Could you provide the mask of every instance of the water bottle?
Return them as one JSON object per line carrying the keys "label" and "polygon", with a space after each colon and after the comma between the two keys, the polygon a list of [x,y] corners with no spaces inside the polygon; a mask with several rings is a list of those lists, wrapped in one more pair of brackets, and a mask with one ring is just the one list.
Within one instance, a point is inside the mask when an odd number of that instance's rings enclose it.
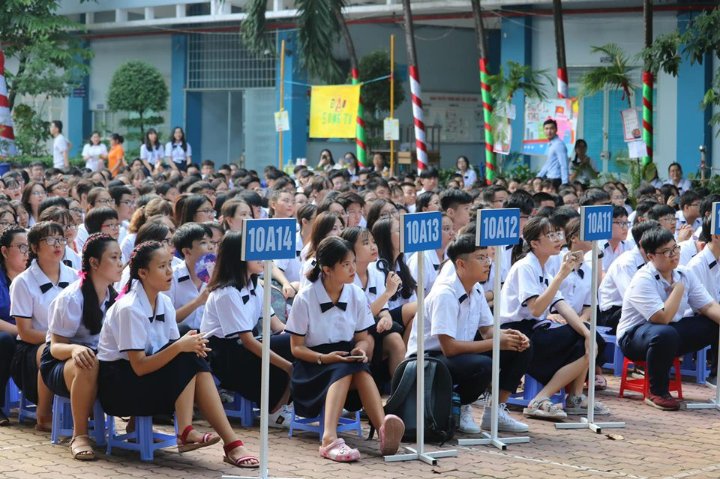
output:
{"label": "water bottle", "polygon": [[452,405],[451,409],[452,413],[453,425],[456,430],[459,426],[460,422],[461,410],[461,402],[459,394],[453,392],[452,397]]}

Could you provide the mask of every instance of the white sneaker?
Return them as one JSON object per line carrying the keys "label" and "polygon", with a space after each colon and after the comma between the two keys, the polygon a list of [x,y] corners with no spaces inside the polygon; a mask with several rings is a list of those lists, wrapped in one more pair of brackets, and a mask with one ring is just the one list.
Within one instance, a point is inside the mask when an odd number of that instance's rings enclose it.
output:
{"label": "white sneaker", "polygon": [[[498,409],[498,432],[523,433],[530,431],[528,425],[517,420],[510,416],[506,404],[500,403]],[[484,411],[481,424],[482,429],[489,431],[491,430],[491,407],[489,403],[485,408]]]}
{"label": "white sneaker", "polygon": [[288,429],[292,418],[292,409],[289,408],[292,406],[285,406],[273,414],[269,414],[268,422],[268,426],[272,428]]}
{"label": "white sneaker", "polygon": [[475,423],[472,412],[472,409],[470,405],[461,406],[460,424],[458,429],[460,432],[472,434],[477,434],[481,432],[481,428]]}

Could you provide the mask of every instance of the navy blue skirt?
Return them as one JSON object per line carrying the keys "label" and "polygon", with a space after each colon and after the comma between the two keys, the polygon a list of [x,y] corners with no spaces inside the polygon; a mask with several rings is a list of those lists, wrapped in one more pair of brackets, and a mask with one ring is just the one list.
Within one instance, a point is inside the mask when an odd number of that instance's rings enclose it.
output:
{"label": "navy blue skirt", "polygon": [[[295,411],[300,416],[308,418],[318,417],[324,405],[329,388],[337,381],[349,375],[364,371],[370,373],[369,365],[365,363],[351,362],[341,362],[330,364],[318,364],[295,359],[291,383],[291,388]],[[310,348],[312,350],[321,354],[328,354],[335,351],[345,351],[350,352],[354,347],[354,342],[338,342],[340,343],[325,344]],[[358,392],[350,389],[344,407],[350,411],[358,411],[362,406]]]}
{"label": "navy blue skirt", "polygon": [[[209,346],[212,350],[208,357],[214,374],[219,380],[222,388],[239,393],[245,398],[259,404],[261,393],[261,358],[252,353],[241,343],[236,339],[230,339],[211,337],[209,341]],[[269,404],[272,410],[282,398],[289,385],[290,378],[285,371],[271,364],[270,370]],[[271,350],[286,359],[292,361],[290,350],[290,334],[271,335]]]}
{"label": "navy blue skirt", "polygon": [[50,352],[50,345],[48,344],[41,357],[40,372],[44,382],[51,391],[55,394],[63,397],[70,398],[70,392],[67,388],[64,378],[64,368],[66,361],[61,361],[54,358]]}
{"label": "navy blue skirt", "polygon": [[136,375],[128,360],[100,361],[99,383],[98,396],[105,412],[113,416],[151,416],[163,414],[172,414],[175,409],[175,402],[187,385],[200,372],[210,372],[210,367],[207,361],[190,352],[179,354],[163,367],[157,371],[141,376]]}
{"label": "navy blue skirt", "polygon": [[16,342],[16,349],[11,364],[10,372],[13,380],[25,398],[35,405],[38,401],[38,387],[37,383],[38,379],[37,352],[39,347],[44,347],[45,343],[35,345],[19,340]]}

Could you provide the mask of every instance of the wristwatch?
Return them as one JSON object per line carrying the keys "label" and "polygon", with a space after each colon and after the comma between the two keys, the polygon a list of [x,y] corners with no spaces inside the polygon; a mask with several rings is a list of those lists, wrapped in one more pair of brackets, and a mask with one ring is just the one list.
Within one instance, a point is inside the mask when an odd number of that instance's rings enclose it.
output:
{"label": "wristwatch", "polygon": [[322,359],[322,354],[319,354],[317,358],[317,363],[318,365],[322,365],[323,364]]}

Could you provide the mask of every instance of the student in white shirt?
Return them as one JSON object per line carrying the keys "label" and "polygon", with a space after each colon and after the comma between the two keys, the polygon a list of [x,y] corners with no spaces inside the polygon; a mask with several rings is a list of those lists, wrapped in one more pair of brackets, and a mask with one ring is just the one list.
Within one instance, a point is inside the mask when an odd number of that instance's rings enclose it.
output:
{"label": "student in white shirt", "polygon": [[674,162],[669,165],[668,170],[668,179],[663,183],[666,184],[673,185],[678,189],[680,194],[690,190],[692,186],[689,180],[683,178],[683,171],[681,166],[678,162]]}
{"label": "student in white shirt", "polygon": [[678,242],[682,242],[691,238],[694,232],[692,228],[688,225],[684,225],[678,231],[677,226],[677,219],[675,215],[676,213],[672,207],[662,204],[658,204],[651,208],[647,215],[648,218],[658,221],[665,229],[672,233]]}
{"label": "student in white shirt", "polygon": [[438,275],[440,267],[444,260],[446,248],[455,237],[455,232],[452,221],[447,215],[443,213],[441,231],[441,247],[437,250],[428,250],[411,254],[408,259],[407,264],[413,278],[418,281],[418,255],[423,254],[424,286],[425,294],[428,294]]}
{"label": "student in white shirt", "polygon": [[692,228],[694,234],[702,225],[702,217],[700,213],[700,208],[702,199],[698,193],[692,190],[690,190],[683,193],[680,198],[680,210],[676,212],[677,223],[676,228],[678,232],[686,225]]}
{"label": "student in white shirt", "polygon": [[105,160],[107,160],[108,151],[106,145],[101,142],[100,134],[97,130],[91,133],[90,142],[83,146],[82,156],[85,161],[85,167],[94,172],[100,171],[105,168]]}
{"label": "student in white shirt", "polygon": [[[129,223],[135,210],[136,204],[132,191],[129,187],[122,185],[124,186],[114,186],[109,188],[108,191],[114,203],[110,206],[115,208],[118,214],[118,220],[120,224],[118,239],[119,245],[123,242],[125,237],[128,233],[128,229]],[[123,258],[126,260],[130,258]]]}
{"label": "student in white shirt", "polygon": [[624,298],[621,318],[618,327],[617,342],[625,356],[630,359],[646,361],[649,381],[649,393],[645,400],[647,404],[662,410],[678,410],[681,404],[669,394],[669,371],[675,357],[699,350],[718,343],[718,323],[720,319],[720,307],[692,272],[679,265],[679,247],[669,231],[655,229],[647,232],[642,237],[641,244],[650,262],[638,272],[631,282]]}
{"label": "student in white shirt", "polygon": [[469,161],[466,156],[459,156],[456,161],[456,173],[461,175],[463,178],[463,186],[466,190],[472,188],[477,180],[477,175],[473,168],[470,166]]}
{"label": "student in white shirt", "polygon": [[[450,371],[461,403],[460,431],[468,433],[479,433],[480,429],[474,421],[470,405],[490,386],[492,363],[492,330],[493,318],[479,283],[487,280],[492,259],[487,248],[476,248],[474,235],[462,234],[449,244],[448,253],[456,271],[447,280],[434,285],[424,304],[425,312],[425,327],[423,332],[418,333],[415,321],[408,346],[408,356],[416,355],[418,334],[423,334],[427,353],[444,363]],[[521,332],[505,328],[501,333],[501,373],[499,397],[499,430],[509,432],[527,432],[527,425],[515,420],[507,413],[506,402],[515,391],[527,369],[532,356],[529,339]],[[489,431],[491,408],[486,406],[482,421],[482,427]]]}
{"label": "student in white shirt", "polygon": [[521,255],[523,248],[523,244],[522,232],[528,220],[534,212],[534,202],[531,195],[527,192],[523,190],[518,190],[511,194],[502,206],[504,208],[518,208],[520,211],[520,221],[519,226],[521,234],[518,244],[506,246],[503,251],[503,255],[501,277],[501,283],[505,282],[507,274],[510,268],[515,261],[515,257]]}
{"label": "student in white shirt", "polygon": [[[611,239],[601,245],[601,251],[600,251],[603,273],[607,272],[613,262],[624,252],[630,250],[632,246],[625,241],[630,224],[628,220],[627,212],[624,207],[618,206],[613,207],[612,231],[612,235]],[[589,251],[585,256],[586,262],[592,258]]]}
{"label": "student in white shirt", "polygon": [[400,252],[400,223],[398,217],[379,219],[372,228],[372,234],[375,239],[378,249],[378,260],[369,266],[387,275],[390,272],[394,272],[399,276],[401,284],[396,292],[388,301],[388,306],[393,322],[403,327],[403,337],[406,343],[409,337],[411,324],[417,309],[416,287],[417,283],[413,277],[405,261],[404,254]]}
{"label": "student in white shirt", "polygon": [[45,347],[46,335],[48,327],[48,309],[51,302],[64,288],[77,279],[76,271],[61,263],[64,254],[65,240],[63,228],[58,223],[42,222],[33,226],[28,234],[28,243],[30,247],[30,266],[13,280],[10,286],[11,309],[10,313],[15,319],[18,331],[18,341],[11,367],[11,374],[16,384],[26,398],[37,406],[37,430],[50,433],[52,394],[40,377],[39,370],[40,360]]}
{"label": "student in white shirt", "polygon": [[[263,286],[258,283],[258,276],[263,270],[262,261],[242,261],[238,253],[242,244],[242,235],[238,232],[229,232],[221,241],[217,258],[217,264],[208,287],[210,292],[204,311],[200,331],[209,336],[211,352],[209,356],[210,363],[223,388],[233,391],[254,402],[260,402],[261,367],[262,345],[257,337],[257,328],[263,314]],[[285,326],[271,310],[270,396],[270,427],[287,426],[290,418],[283,410],[290,400],[290,377],[293,368],[289,334],[281,334]]]}
{"label": "student in white shirt", "polygon": [[92,460],[95,456],[88,434],[88,422],[97,394],[97,381],[99,366],[96,356],[98,340],[105,314],[115,300],[117,293],[111,285],[119,280],[122,270],[122,255],[117,241],[105,234],[94,234],[86,242],[80,279],[69,285],[50,303],[47,339],[50,346],[43,352],[40,370],[44,382],[53,393],[70,399],[73,418],[73,436],[69,446],[74,459],[83,461]]}
{"label": "student in white shirt", "polygon": [[66,169],[70,167],[69,160],[69,154],[70,144],[62,134],[63,126],[62,122],[58,120],[53,120],[50,125],[50,133],[53,137],[53,148],[52,152],[53,160],[53,167],[59,169]]}
{"label": "student in white shirt", "polygon": [[317,215],[312,224],[310,235],[310,240],[304,247],[301,256],[305,258],[301,269],[300,288],[301,289],[310,283],[307,277],[307,273],[313,269],[316,263],[315,258],[316,251],[321,240],[329,236],[339,236],[344,229],[344,224],[341,218],[334,213],[326,211]]}
{"label": "student in white shirt", "polygon": [[173,235],[172,240],[175,250],[182,258],[182,262],[173,268],[173,278],[171,286],[167,294],[170,298],[176,310],[176,318],[180,333],[184,334],[191,330],[199,330],[203,315],[203,311],[209,292],[205,284],[197,275],[195,265],[200,258],[211,251],[210,240],[212,233],[209,228],[195,223],[186,223],[178,228]]}
{"label": "student in white shirt", "polygon": [[[564,233],[553,226],[547,218],[533,216],[522,230],[527,254],[512,266],[503,287],[501,301],[494,307],[500,307],[500,318],[504,328],[516,329],[530,338],[533,348],[533,358],[527,372],[545,386],[523,411],[526,416],[541,419],[562,419],[568,414],[587,414],[587,398],[582,393],[588,367],[591,336],[587,327],[559,292],[560,286],[571,272],[581,264],[583,256],[571,252],[566,254],[557,275],[553,277],[546,272],[545,265],[550,257],[559,253],[564,246]],[[564,386],[568,392],[566,411],[559,405],[552,404],[549,398]],[[559,325],[548,320],[547,315],[554,312],[559,313],[567,324]],[[608,409],[603,405],[595,402],[595,414],[609,414]]]}
{"label": "student in white shirt", "polygon": [[72,216],[69,211],[61,206],[52,206],[43,210],[40,216],[40,221],[51,221],[60,224],[64,230],[64,235],[66,240],[65,251],[63,259],[63,264],[77,271],[81,271],[81,258],[69,245],[74,243],[77,229],[73,221]]}
{"label": "student in white shirt", "polygon": [[252,209],[246,202],[238,198],[233,198],[223,203],[221,210],[221,226],[225,232],[232,231],[242,231],[242,222],[246,219],[252,219]]}
{"label": "student in white shirt", "polygon": [[145,136],[145,140],[140,149],[140,158],[148,172],[151,174],[155,171],[155,168],[163,162],[165,156],[163,146],[158,139],[158,133],[153,127],[147,130]]}
{"label": "student in white shirt", "polygon": [[[283,295],[286,300],[293,298],[300,287],[301,273],[302,264],[297,256],[290,259],[273,260],[273,264],[272,273],[273,279],[281,285]],[[270,196],[269,203],[272,218],[289,219],[287,218],[295,219],[295,204],[294,193],[284,190],[273,190]]]}
{"label": "student in white shirt", "polygon": [[470,213],[473,201],[472,195],[462,190],[456,189],[444,190],[440,195],[441,209],[453,221],[453,228],[456,233],[470,222]]}
{"label": "student in white shirt", "polygon": [[[240,468],[258,467],[259,461],[248,453],[228,422],[207,362],[207,341],[195,330],[180,337],[175,319],[175,311],[168,297],[161,293],[169,289],[172,279],[171,256],[160,242],[145,242],[134,249],[130,263],[130,279],[123,289],[123,294],[108,311],[101,331],[97,357],[100,362],[98,396],[105,412],[114,416],[148,416],[174,412],[178,431],[178,452],[184,452],[216,444],[222,437],[225,452],[224,461]],[[192,427],[193,406],[196,402],[206,419],[219,436],[209,433],[202,434]]]}
{"label": "student in white shirt", "polygon": [[31,181],[24,187],[21,199],[22,204],[29,215],[28,222],[28,227],[33,227],[38,220],[39,222],[39,206],[47,197],[46,191],[42,183]]}
{"label": "student in white shirt", "polygon": [[184,131],[180,126],[173,129],[173,138],[165,146],[164,153],[167,161],[175,171],[185,172],[190,164],[192,164],[192,150],[190,145],[186,140]]}
{"label": "student in white shirt", "polygon": [[[382,456],[394,454],[399,447],[404,431],[404,424],[398,416],[384,414],[380,395],[368,367],[368,353],[371,347],[367,331],[375,322],[364,292],[353,284],[355,277],[355,259],[352,247],[346,240],[329,236],[318,245],[315,267],[307,274],[311,284],[300,291],[294,300],[285,332],[292,333],[291,346],[295,361],[291,378],[296,412],[305,417],[316,417],[324,407],[324,431],[319,451],[321,456],[339,462],[355,461],[360,459],[359,451],[346,445],[343,439],[337,437],[337,425],[344,406],[351,410],[358,410],[361,403],[371,422],[378,429]],[[359,391],[361,400],[357,400]]]}
{"label": "student in white shirt", "polygon": [[402,337],[403,327],[393,321],[388,308],[388,301],[396,292],[401,283],[400,277],[395,272],[390,272],[387,277],[381,272],[375,268],[370,268],[369,265],[378,260],[378,250],[373,236],[367,229],[355,226],[344,230],[340,236],[352,245],[356,263],[356,273],[354,284],[359,287],[365,292],[372,314],[375,319],[375,325],[369,331],[374,341],[374,348],[369,353],[369,359],[371,363],[371,371],[377,383],[381,384],[391,379],[394,372],[405,356],[406,348]]}
{"label": "student in white shirt", "polygon": [[622,302],[631,281],[635,275],[646,263],[646,256],[640,245],[641,238],[648,230],[663,228],[656,220],[646,220],[633,226],[632,231],[634,242],[638,245],[629,251],[622,254],[610,267],[600,283],[598,291],[598,325],[610,327],[609,333],[615,336],[622,309]]}

